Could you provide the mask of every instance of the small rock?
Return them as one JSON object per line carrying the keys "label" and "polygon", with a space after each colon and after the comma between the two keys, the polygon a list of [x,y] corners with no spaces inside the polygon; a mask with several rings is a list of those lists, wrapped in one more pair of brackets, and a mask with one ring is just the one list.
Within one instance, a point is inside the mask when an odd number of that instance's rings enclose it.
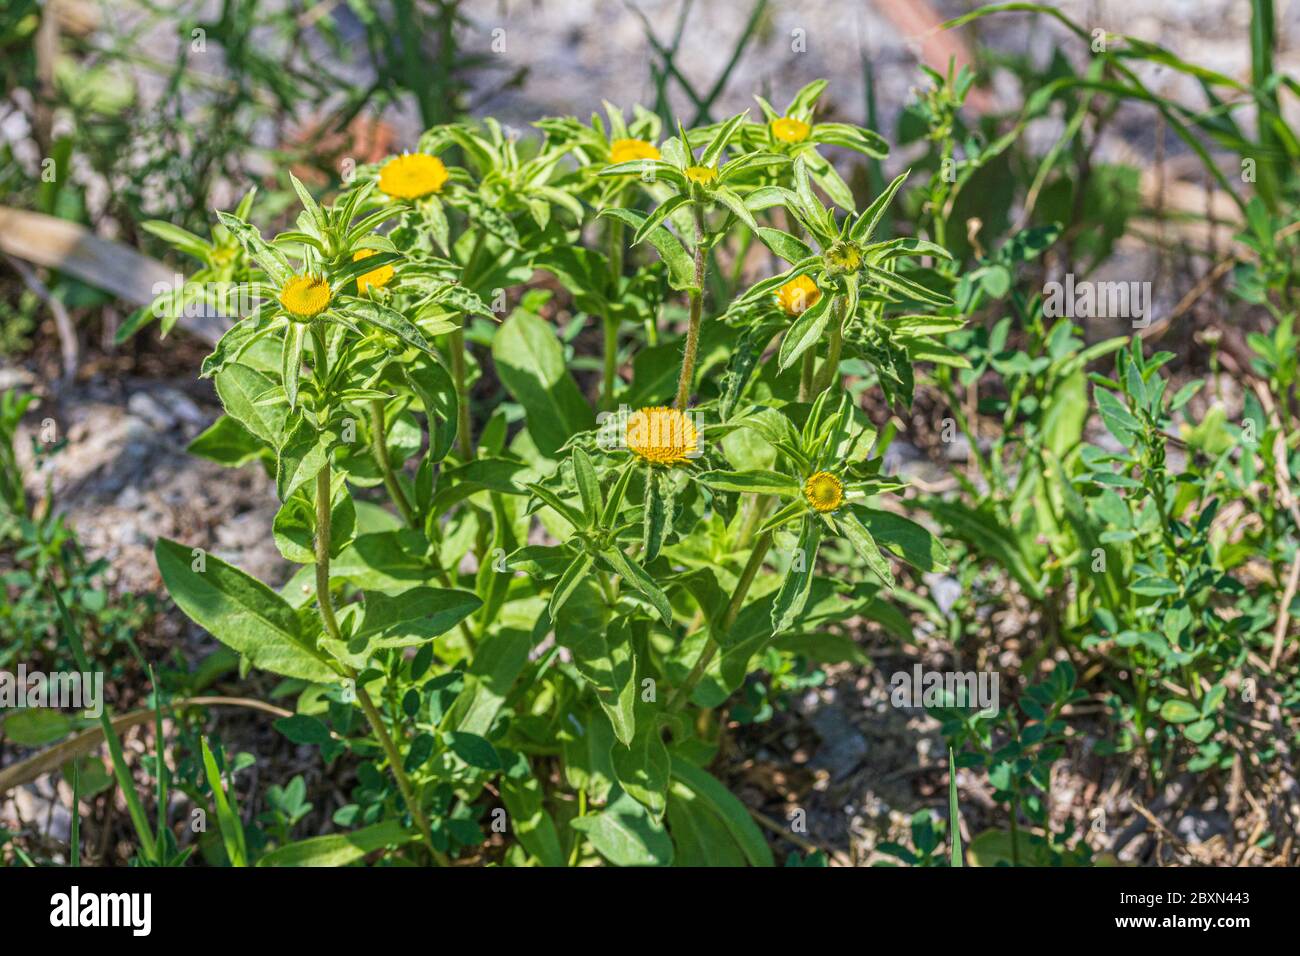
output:
{"label": "small rock", "polygon": [[174,408],[170,410],[147,392],[140,391],[132,394],[128,400],[128,410],[134,415],[143,420],[155,429],[161,431],[166,431],[173,427],[177,420]]}

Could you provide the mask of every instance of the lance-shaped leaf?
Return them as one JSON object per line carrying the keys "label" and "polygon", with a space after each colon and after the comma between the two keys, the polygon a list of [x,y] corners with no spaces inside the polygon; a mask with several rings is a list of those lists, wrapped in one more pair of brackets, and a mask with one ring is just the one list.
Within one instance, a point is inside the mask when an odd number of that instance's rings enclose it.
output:
{"label": "lance-shaped leaf", "polygon": [[632,240],[633,245],[638,244],[646,239],[654,229],[660,226],[666,218],[684,205],[688,205],[691,201],[689,195],[676,195],[663,202],[652,211],[637,228]]}
{"label": "lance-shaped leaf", "polygon": [[831,315],[830,306],[834,296],[823,293],[814,304],[795,319],[783,338],[779,351],[779,369],[783,371],[793,365],[807,349],[814,347],[820,342],[824,334]]}
{"label": "lance-shaped leaf", "polygon": [[850,232],[850,238],[860,244],[869,243],[887,208],[895,195],[910,174],[909,170],[896,177],[880,196],[878,196],[854,224]]}
{"label": "lance-shaped leaf", "polygon": [[433,352],[432,348],[420,330],[400,313],[371,300],[354,297],[347,297],[342,300],[342,310],[348,317],[376,326],[397,337],[407,344],[426,352]]}
{"label": "lance-shaped leaf", "polygon": [[286,334],[282,354],[281,374],[284,388],[288,401],[290,411],[294,410],[297,405],[303,350],[307,329],[307,323],[290,322],[286,328]]}
{"label": "lance-shaped leaf", "polygon": [[711,489],[732,492],[781,495],[787,497],[798,494],[800,490],[800,482],[794,477],[773,471],[755,470],[741,471],[711,470],[698,473],[696,479]]}
{"label": "lance-shaped leaf", "polygon": [[276,479],[277,493],[281,501],[287,501],[294,491],[307,481],[312,479],[328,461],[328,444],[324,434],[320,432],[304,417],[299,417],[284,439],[278,451]]}
{"label": "lance-shaped leaf", "polygon": [[549,615],[553,621],[559,619],[560,611],[587,577],[593,562],[591,555],[584,551],[573,559],[566,568],[552,591],[548,606]]}
{"label": "lance-shaped leaf", "polygon": [[217,216],[221,224],[238,240],[245,250],[267,274],[277,286],[282,286],[294,275],[293,270],[284,254],[267,243],[255,227],[237,217],[218,211]]}
{"label": "lance-shaped leaf", "polygon": [[810,516],[805,518],[795,552],[789,568],[777,594],[771,610],[771,617],[773,634],[778,634],[789,628],[803,610],[811,587],[816,558],[821,536],[821,523]]}
{"label": "lance-shaped leaf", "polygon": [[627,584],[646,598],[655,609],[666,626],[672,627],[672,608],[664,592],[638,563],[627,557],[617,546],[601,549],[600,554],[623,579]]}
{"label": "lance-shaped leaf", "polygon": [[[679,240],[666,228],[662,225],[650,231],[647,237],[669,269],[669,281],[672,288],[678,291],[690,291],[696,289],[693,260]],[[610,208],[601,211],[600,216],[609,216],[637,230],[645,219],[644,214],[628,209]]]}
{"label": "lance-shaped leaf", "polygon": [[653,561],[658,555],[665,539],[671,532],[672,516],[674,504],[672,491],[673,485],[668,475],[660,473],[657,469],[647,466],[645,474],[645,486],[642,549],[642,559],[647,562]]}
{"label": "lance-shaped leaf", "polygon": [[155,556],[162,579],[176,604],[185,614],[219,640],[246,658],[254,666],[285,676],[316,682],[330,682],[338,676],[320,654],[305,643],[295,610],[263,583],[210,554],[202,554],[202,563],[197,565],[193,549],[174,541],[159,537],[155,545]]}
{"label": "lance-shaped leaf", "polygon": [[706,147],[699,161],[699,165],[706,166],[713,166],[721,155],[738,128],[747,119],[748,109],[726,121]]}
{"label": "lance-shaped leaf", "polygon": [[894,585],[892,571],[887,560],[876,543],[871,534],[852,511],[842,511],[837,513],[833,519],[858,554],[866,563],[869,569],[875,574],[891,589]]}
{"label": "lance-shaped leaf", "polygon": [[801,240],[783,231],[767,227],[759,227],[757,233],[760,239],[770,250],[783,259],[791,263],[797,263],[814,255],[812,249]]}
{"label": "lance-shaped leaf", "polygon": [[590,458],[582,448],[574,447],[571,458],[575,479],[586,522],[587,528],[595,525],[601,505],[601,498],[599,481]]}
{"label": "lance-shaped leaf", "polygon": [[481,598],[466,590],[425,587],[416,587],[393,597],[376,590],[365,594],[365,615],[355,639],[371,651],[380,648],[414,646],[443,634],[473,613],[482,605]]}
{"label": "lance-shaped leaf", "polygon": [[872,280],[905,297],[935,305],[945,306],[953,304],[953,300],[944,294],[936,292],[912,280],[888,271],[865,264],[860,268]]}

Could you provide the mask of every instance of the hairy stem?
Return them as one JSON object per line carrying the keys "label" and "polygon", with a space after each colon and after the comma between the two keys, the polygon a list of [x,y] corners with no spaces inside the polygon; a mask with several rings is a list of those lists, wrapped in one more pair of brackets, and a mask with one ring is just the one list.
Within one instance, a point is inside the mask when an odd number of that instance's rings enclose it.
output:
{"label": "hairy stem", "polygon": [[845,300],[838,296],[832,306],[834,313],[831,325],[828,353],[827,358],[815,377],[809,396],[818,395],[834,383],[838,370],[843,341],[843,331],[845,320]]}
{"label": "hairy stem", "polygon": [[681,708],[688,699],[719,649],[719,644],[714,634],[725,634],[732,626],[740,611],[747,593],[755,578],[772,543],[772,531],[767,531],[757,539],[734,590],[727,608],[715,632],[709,634],[704,648],[687,678],[671,697],[667,705],[668,712],[673,712]]}
{"label": "hairy stem", "polygon": [[331,522],[331,491],[330,466],[328,462],[317,472],[316,483],[315,575],[319,611],[326,633],[332,640],[341,641],[342,637],[333,608],[330,594],[329,581]]}
{"label": "hairy stem", "polygon": [[374,399],[369,402],[371,425],[372,451],[375,461],[381,472],[386,490],[407,525],[412,525],[414,520],[414,512],[396,476],[388,456],[386,441],[386,429],[383,400]]}
{"label": "hairy stem", "polygon": [[402,767],[400,755],[379,711],[363,686],[357,683],[356,696],[389,761],[390,767],[405,802],[435,862],[441,866],[450,866],[449,858],[434,846],[429,825],[422,809],[416,799],[412,785]]}
{"label": "hairy stem", "polygon": [[698,349],[702,310],[702,301],[706,269],[706,254],[704,246],[704,230],[703,209],[696,203],[693,207],[695,224],[694,273],[695,288],[690,294],[690,315],[676,398],[676,407],[682,410],[686,408],[690,395]]}
{"label": "hairy stem", "polygon": [[473,457],[473,453],[469,399],[467,387],[467,367],[465,357],[466,347],[463,329],[458,327],[449,334],[449,346],[452,376],[457,397],[457,446],[463,461],[470,461]]}
{"label": "hairy stem", "polygon": [[614,406],[614,394],[617,377],[617,365],[618,333],[619,323],[617,319],[606,316],[603,321],[604,339],[604,366],[601,405],[604,410],[612,410]]}

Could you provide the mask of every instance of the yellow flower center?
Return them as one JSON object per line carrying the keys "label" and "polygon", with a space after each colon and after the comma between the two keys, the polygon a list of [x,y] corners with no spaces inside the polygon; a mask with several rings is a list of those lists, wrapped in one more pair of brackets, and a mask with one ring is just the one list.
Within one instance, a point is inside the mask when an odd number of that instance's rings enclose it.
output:
{"label": "yellow flower center", "polygon": [[684,170],[684,174],[689,181],[702,185],[713,184],[717,178],[717,174],[716,170],[710,167],[696,166],[689,166]]}
{"label": "yellow flower center", "polygon": [[609,162],[613,164],[636,160],[657,160],[661,157],[659,150],[649,142],[633,138],[621,138],[613,141],[610,146],[610,153]]}
{"label": "yellow flower center", "polygon": [[773,137],[780,141],[788,143],[796,143],[804,141],[811,131],[811,126],[807,123],[800,120],[788,117],[782,117],[771,122],[770,126]]}
{"label": "yellow flower center", "polygon": [[787,315],[794,317],[800,315],[817,303],[821,297],[821,293],[814,282],[808,276],[799,276],[781,286],[776,295],[778,303]]}
{"label": "yellow flower center", "polygon": [[676,409],[659,406],[639,409],[628,416],[625,427],[625,439],[627,447],[642,460],[658,464],[671,464],[685,460],[693,455],[698,446],[698,434],[694,424],[687,415]]}
{"label": "yellow flower center", "polygon": [[834,511],[842,505],[844,498],[842,482],[830,472],[821,471],[815,473],[807,479],[804,485],[804,495],[810,506],[819,512],[825,513]]}
{"label": "yellow flower center", "polygon": [[416,199],[439,191],[449,178],[448,170],[439,158],[420,153],[401,155],[390,160],[381,167],[378,184],[381,191],[392,197],[402,199]]}
{"label": "yellow flower center", "polygon": [[[364,294],[368,287],[382,288],[394,277],[394,268],[390,265],[384,265],[361,275],[356,280],[359,293]],[[353,261],[360,261],[376,254],[376,250],[370,249],[362,249],[353,254]]]}
{"label": "yellow flower center", "polygon": [[331,300],[329,285],[323,278],[306,275],[292,277],[279,292],[279,301],[286,310],[296,316],[305,318],[315,316],[327,308]]}

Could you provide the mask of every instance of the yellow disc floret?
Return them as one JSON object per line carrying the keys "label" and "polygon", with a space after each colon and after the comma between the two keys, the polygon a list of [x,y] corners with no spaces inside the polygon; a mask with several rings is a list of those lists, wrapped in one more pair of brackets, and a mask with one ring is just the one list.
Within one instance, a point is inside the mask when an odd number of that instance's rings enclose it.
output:
{"label": "yellow disc floret", "polygon": [[836,511],[844,501],[843,485],[839,478],[829,472],[819,471],[807,478],[804,485],[804,496],[810,506],[819,512],[826,513]]}
{"label": "yellow disc floret", "polygon": [[811,130],[811,126],[805,122],[791,117],[782,117],[771,122],[770,126],[773,137],[781,142],[790,143],[797,143],[806,140]]}
{"label": "yellow disc floret", "polygon": [[402,199],[415,199],[439,192],[450,176],[441,159],[421,153],[399,155],[385,163],[380,171],[378,184],[381,191],[392,197]]}
{"label": "yellow disc floret", "polygon": [[702,185],[706,185],[713,184],[717,179],[717,172],[713,167],[697,166],[693,165],[688,167],[684,171],[685,177],[691,182]]}
{"label": "yellow disc floret", "polygon": [[322,278],[309,275],[300,275],[292,278],[284,285],[279,294],[279,301],[287,311],[298,317],[307,318],[317,315],[329,306],[331,299],[329,284]]}
{"label": "yellow disc floret", "polygon": [[[390,265],[384,265],[360,275],[357,279],[358,292],[364,294],[367,288],[382,288],[394,277],[394,268]],[[376,250],[370,249],[360,249],[353,254],[353,261],[360,261],[376,254]]]}
{"label": "yellow disc floret", "polygon": [[611,141],[610,150],[609,162],[613,164],[636,160],[657,160],[661,157],[659,150],[652,144],[643,140],[632,138],[622,138]]}
{"label": "yellow disc floret", "polygon": [[807,276],[799,276],[781,286],[776,295],[777,301],[779,305],[787,315],[794,317],[802,314],[818,302],[822,294],[814,282]]}
{"label": "yellow disc floret", "polygon": [[628,416],[625,428],[625,441],[628,448],[641,459],[650,463],[667,465],[683,461],[693,456],[698,447],[698,433],[694,424],[687,415],[677,409],[658,406],[639,409]]}

